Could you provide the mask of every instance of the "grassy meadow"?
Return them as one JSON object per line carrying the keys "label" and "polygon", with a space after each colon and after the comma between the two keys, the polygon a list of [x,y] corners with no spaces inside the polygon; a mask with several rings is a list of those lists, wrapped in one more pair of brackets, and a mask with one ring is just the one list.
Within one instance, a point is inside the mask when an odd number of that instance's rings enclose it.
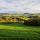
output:
{"label": "grassy meadow", "polygon": [[[31,25],[30,26],[29,25],[25,25],[20,23],[11,23],[11,24],[8,24],[7,23],[5,24],[5,23],[3,24],[3,23],[0,23],[0,38],[7,38],[8,37],[8,38],[24,38],[24,39],[22,39],[22,40],[40,40],[40,26],[31,26]],[[13,39],[9,39],[9,40],[13,40]],[[19,39],[15,39],[15,40],[19,40]],[[2,40],[0,39],[0,40]],[[20,40],[21,40],[21,39]]]}

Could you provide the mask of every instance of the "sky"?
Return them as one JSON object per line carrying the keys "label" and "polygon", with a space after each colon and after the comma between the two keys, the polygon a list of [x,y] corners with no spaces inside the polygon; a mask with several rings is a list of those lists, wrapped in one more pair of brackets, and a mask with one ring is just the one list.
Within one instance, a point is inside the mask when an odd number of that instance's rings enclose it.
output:
{"label": "sky", "polygon": [[21,12],[26,13],[24,12],[28,13],[26,12],[31,13],[40,13],[40,0],[0,0],[0,13],[6,13],[4,12],[8,13],[7,12],[11,13],[15,12],[13,13],[17,12],[20,13]]}

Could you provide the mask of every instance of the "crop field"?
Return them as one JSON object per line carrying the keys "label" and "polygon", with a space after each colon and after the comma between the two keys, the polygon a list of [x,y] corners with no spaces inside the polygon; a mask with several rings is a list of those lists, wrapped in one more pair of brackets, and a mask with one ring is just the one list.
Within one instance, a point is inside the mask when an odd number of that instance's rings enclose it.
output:
{"label": "crop field", "polygon": [[[32,26],[26,25],[19,23],[15,23],[7,24],[3,23],[5,24],[1,23],[0,24],[0,40],[13,40],[13,39],[17,40],[21,40],[21,39],[24,40],[40,40],[40,26]],[[20,39],[18,39],[19,37]]]}

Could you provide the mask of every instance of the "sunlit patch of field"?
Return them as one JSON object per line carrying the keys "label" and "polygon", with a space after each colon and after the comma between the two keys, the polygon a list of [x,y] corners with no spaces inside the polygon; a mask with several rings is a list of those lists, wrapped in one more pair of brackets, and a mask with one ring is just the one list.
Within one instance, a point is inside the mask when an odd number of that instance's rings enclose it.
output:
{"label": "sunlit patch of field", "polygon": [[38,27],[30,26],[32,27],[28,26],[25,26],[24,24],[24,27],[22,23],[22,25],[16,24],[18,25],[14,24],[16,25],[11,24],[9,25],[5,24],[7,25],[0,25],[0,29],[4,29],[15,30],[19,30],[28,31],[26,30],[32,31],[30,30],[34,31],[32,30],[36,31],[40,31],[40,26]]}

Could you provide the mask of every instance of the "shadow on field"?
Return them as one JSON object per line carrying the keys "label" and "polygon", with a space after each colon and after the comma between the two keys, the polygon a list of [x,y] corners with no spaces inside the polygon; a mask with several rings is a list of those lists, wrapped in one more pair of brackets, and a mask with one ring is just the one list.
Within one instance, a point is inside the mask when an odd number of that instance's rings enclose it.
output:
{"label": "shadow on field", "polygon": [[[3,40],[4,40],[5,37],[6,39],[9,38],[9,40],[13,40],[12,38],[14,38],[14,40],[19,40],[20,39],[21,40],[21,38],[24,38],[22,40],[39,40],[40,39],[40,34],[39,34],[39,31],[38,32],[28,31],[27,32],[26,31],[14,30],[14,31],[13,30],[0,30],[0,37],[3,38]],[[2,39],[0,39],[0,40],[2,40]],[[16,38],[16,39],[15,39]],[[17,38],[18,38],[18,39]]]}
{"label": "shadow on field", "polygon": [[40,25],[30,24],[23,24],[25,23],[21,24],[23,23],[19,23],[7,22],[0,22],[0,25],[10,26],[21,27],[29,27],[40,28]]}
{"label": "shadow on field", "polygon": [[19,27],[24,27],[27,26],[21,23],[19,23],[7,22],[2,22],[4,23],[0,23],[0,25],[12,26]]}

